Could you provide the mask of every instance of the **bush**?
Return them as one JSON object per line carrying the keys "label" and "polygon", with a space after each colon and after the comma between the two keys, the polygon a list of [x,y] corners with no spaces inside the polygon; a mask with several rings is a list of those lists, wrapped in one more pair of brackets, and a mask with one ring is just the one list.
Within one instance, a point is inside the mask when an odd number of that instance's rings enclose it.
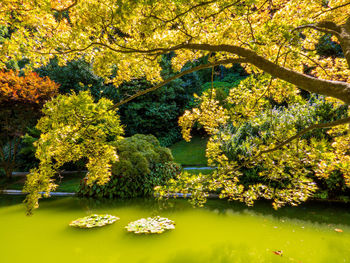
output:
{"label": "bush", "polygon": [[[234,161],[240,163],[244,163],[245,158],[253,155],[259,142],[267,143],[280,134],[286,133],[290,130],[300,131],[304,128],[316,123],[325,123],[334,121],[338,119],[343,118],[347,115],[347,110],[345,106],[334,107],[332,103],[328,102],[323,99],[318,99],[312,98],[308,103],[291,105],[288,108],[282,107],[275,108],[262,114],[238,127],[230,126],[225,127],[220,134],[220,138],[229,137],[229,140],[222,140],[221,149],[230,161]],[[349,189],[346,185],[343,177],[339,171],[335,171],[327,178],[318,178],[316,175],[315,167],[309,166],[305,166],[305,173],[316,182],[318,189],[315,196],[326,198],[333,198],[340,195],[349,195]],[[271,185],[272,181],[259,175],[265,169],[263,163],[257,163],[253,166],[247,167],[243,166],[241,170],[244,175],[240,179],[240,183],[246,186],[256,183],[263,183]],[[323,147],[318,150],[320,154],[332,144],[331,138],[326,129],[315,129],[303,135],[301,138],[305,140],[311,145],[311,141],[318,141]],[[277,186],[286,183],[282,180],[274,182],[276,188]],[[288,170],[293,168],[286,166],[284,171],[288,173]]]}
{"label": "bush", "polygon": [[126,198],[142,196],[148,196],[152,195],[155,186],[164,184],[170,179],[175,177],[180,171],[180,166],[174,163],[172,154],[168,148],[161,147],[159,141],[152,135],[147,135],[137,134],[133,136],[123,139],[115,144],[119,157],[119,161],[113,164],[112,169],[112,176],[107,184],[103,185],[96,185],[90,186],[84,182],[80,185],[79,194],[83,196],[96,197],[103,197],[112,198],[117,197]]}
{"label": "bush", "polygon": [[[231,139],[225,142],[222,146],[225,153],[229,158],[231,160],[239,161],[239,155],[247,156],[250,155],[252,150],[254,147],[255,138],[260,138],[263,142],[267,141],[275,136],[276,132],[285,129],[290,130],[295,128],[297,132],[310,125],[316,123],[327,123],[345,117],[347,113],[347,108],[343,106],[338,107],[334,107],[332,103],[328,102],[323,99],[318,99],[312,98],[307,104],[296,104],[292,105],[287,108],[283,107],[276,107],[263,113],[252,120],[244,123],[244,124],[238,127],[231,126],[224,129],[223,134],[229,135]],[[327,129],[314,129],[301,137],[308,140],[314,138],[319,140],[324,139],[329,140],[330,138],[327,133]]]}

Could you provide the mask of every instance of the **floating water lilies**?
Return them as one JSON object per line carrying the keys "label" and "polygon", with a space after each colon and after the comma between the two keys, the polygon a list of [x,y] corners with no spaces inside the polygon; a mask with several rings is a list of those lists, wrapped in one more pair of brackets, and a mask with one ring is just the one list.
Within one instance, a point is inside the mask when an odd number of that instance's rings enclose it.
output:
{"label": "floating water lilies", "polygon": [[[130,223],[125,227],[129,232],[133,232],[137,234],[156,234],[154,233],[160,234],[167,230],[171,229],[175,229],[175,222],[166,218],[161,217],[157,215],[156,217],[142,218],[136,221]],[[107,215],[100,215],[94,214],[89,216],[88,216],[74,220],[69,225],[74,227],[83,228],[87,228],[100,227],[111,224],[120,219],[118,217],[106,214]]]}
{"label": "floating water lilies", "polygon": [[175,229],[175,222],[167,218],[163,218],[159,216],[157,216],[152,218],[150,217],[146,219],[147,218],[142,218],[136,221],[130,223],[124,228],[126,228],[128,232],[133,232],[136,234],[160,234],[167,230],[171,229]]}
{"label": "floating water lilies", "polygon": [[83,218],[80,218],[71,222],[69,225],[74,227],[83,228],[87,228],[100,227],[111,224],[120,219],[118,217],[106,214],[105,215],[101,215],[93,214],[94,215],[87,216]]}

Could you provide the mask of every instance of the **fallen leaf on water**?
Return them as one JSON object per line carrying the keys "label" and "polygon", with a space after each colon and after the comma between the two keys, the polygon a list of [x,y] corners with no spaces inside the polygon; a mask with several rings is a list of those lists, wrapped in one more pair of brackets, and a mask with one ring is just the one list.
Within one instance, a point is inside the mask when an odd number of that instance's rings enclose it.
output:
{"label": "fallen leaf on water", "polygon": [[336,228],[333,230],[340,233],[344,231],[341,229]]}
{"label": "fallen leaf on water", "polygon": [[283,255],[283,251],[281,250],[277,251],[271,251],[276,255],[282,256]]}

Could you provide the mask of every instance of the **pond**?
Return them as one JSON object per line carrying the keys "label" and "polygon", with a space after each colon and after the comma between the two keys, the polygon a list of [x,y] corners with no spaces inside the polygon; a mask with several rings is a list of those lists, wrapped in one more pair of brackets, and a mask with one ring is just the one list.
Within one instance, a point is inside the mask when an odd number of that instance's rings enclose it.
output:
{"label": "pond", "polygon": [[[43,199],[32,217],[26,217],[21,202],[24,197],[12,196],[0,196],[0,240],[1,263],[34,262],[87,262],[153,262],[276,262],[350,262],[350,206],[326,203],[310,203],[297,207],[289,207],[274,211],[268,203],[260,202],[253,208],[248,208],[242,204],[229,202],[222,200],[210,200],[205,208],[193,208],[184,200],[172,200],[168,202],[161,202],[150,199],[137,199],[122,201],[101,201],[81,199],[72,197]],[[141,218],[156,215],[167,217],[176,222],[176,229],[168,231],[160,235],[137,235],[127,232],[124,227],[130,222]],[[92,213],[106,213],[121,217],[116,223],[97,229],[77,229],[68,226],[69,222],[77,218],[86,216]]]}

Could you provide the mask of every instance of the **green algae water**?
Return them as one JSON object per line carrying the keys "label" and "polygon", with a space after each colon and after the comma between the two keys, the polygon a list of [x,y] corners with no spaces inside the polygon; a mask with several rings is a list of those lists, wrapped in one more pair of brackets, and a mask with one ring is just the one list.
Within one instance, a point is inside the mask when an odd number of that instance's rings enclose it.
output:
{"label": "green algae water", "polygon": [[[275,211],[266,203],[259,203],[253,208],[248,208],[241,204],[228,202],[221,200],[210,200],[205,208],[193,208],[184,200],[173,200],[166,202],[143,199],[137,199],[125,201],[98,201],[73,198],[61,198],[42,200],[39,207],[30,218],[26,216],[21,197],[11,196],[0,196],[0,263],[35,262],[85,263],[96,262],[110,263],[119,262],[202,262],[206,263],[227,262],[328,262],[350,262],[350,206],[332,204],[310,203],[297,207],[288,207]],[[137,235],[127,232],[124,227],[130,222],[142,218],[156,215],[167,217],[176,222],[176,228],[159,235]],[[106,213],[120,217],[120,220],[112,225],[96,229],[77,229],[68,226],[69,222],[77,218],[85,216],[93,213]],[[334,230],[339,228],[344,232],[338,232]]]}

